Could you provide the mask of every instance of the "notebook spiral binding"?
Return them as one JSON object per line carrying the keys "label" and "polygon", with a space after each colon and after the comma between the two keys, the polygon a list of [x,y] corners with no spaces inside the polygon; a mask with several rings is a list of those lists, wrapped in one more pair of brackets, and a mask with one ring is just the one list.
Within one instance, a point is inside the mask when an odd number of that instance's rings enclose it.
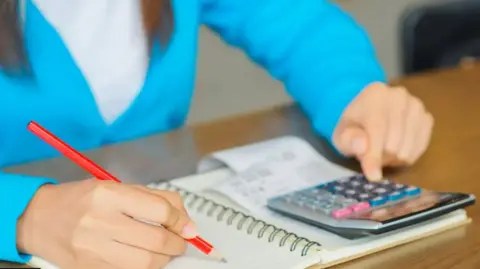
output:
{"label": "notebook spiral binding", "polygon": [[[301,249],[301,256],[306,256],[313,247],[321,247],[321,244],[287,231],[274,225],[266,223],[265,221],[260,220],[229,207],[217,203],[209,199],[173,185],[168,182],[159,182],[154,184],[154,187],[177,192],[184,198],[185,206],[190,209],[194,209],[201,213],[207,210],[205,214],[209,217],[214,217],[215,212],[219,210],[216,214],[217,221],[221,222],[226,220],[226,224],[230,226],[234,225],[235,220],[239,218],[236,223],[236,229],[240,231],[246,227],[247,234],[252,235],[257,227],[261,225],[263,227],[258,230],[257,237],[259,239],[266,237],[268,229],[274,229],[268,236],[268,242],[270,243],[274,242],[277,235],[282,235],[278,243],[279,247],[283,247],[287,245],[287,240],[291,239],[293,241],[290,245],[290,251],[293,252],[298,251],[299,245],[302,241],[305,243]],[[252,222],[246,226],[245,225],[249,219]]]}

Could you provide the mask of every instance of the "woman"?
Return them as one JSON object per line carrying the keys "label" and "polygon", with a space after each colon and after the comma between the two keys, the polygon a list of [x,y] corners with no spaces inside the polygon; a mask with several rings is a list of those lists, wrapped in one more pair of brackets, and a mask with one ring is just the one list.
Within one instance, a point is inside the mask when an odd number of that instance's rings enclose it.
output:
{"label": "woman", "polygon": [[[88,149],[181,127],[188,112],[193,89],[199,24],[204,24],[217,33],[230,45],[243,49],[250,58],[284,83],[288,91],[306,112],[318,134],[327,138],[344,155],[357,158],[368,176],[374,180],[382,177],[381,170],[384,165],[410,165],[420,157],[429,143],[433,120],[420,101],[402,88],[393,88],[384,83],[385,79],[370,42],[362,29],[350,18],[334,5],[325,0],[123,0],[28,0],[3,2],[0,30],[1,37],[0,114],[2,124],[0,160],[2,167],[56,156],[57,152],[24,129],[30,120],[37,121],[76,148]],[[58,185],[54,179],[33,177],[5,173],[0,176],[0,210],[2,217],[0,228],[0,259],[24,263],[34,254],[65,268],[162,268],[173,257],[184,252],[186,238],[196,235],[195,226],[185,212],[179,197],[175,193],[154,191],[141,187],[88,180]],[[165,229],[138,222],[139,218],[163,224]]]}

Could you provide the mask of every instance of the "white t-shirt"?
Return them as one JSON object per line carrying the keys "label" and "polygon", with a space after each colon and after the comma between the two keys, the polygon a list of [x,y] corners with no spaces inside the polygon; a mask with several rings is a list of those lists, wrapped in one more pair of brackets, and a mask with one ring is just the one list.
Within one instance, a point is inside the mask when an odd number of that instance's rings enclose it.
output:
{"label": "white t-shirt", "polygon": [[147,43],[141,12],[140,0],[33,0],[46,19],[58,32],[84,76],[92,91],[100,111],[106,122],[111,123],[127,109],[143,87],[148,67],[148,58]]}

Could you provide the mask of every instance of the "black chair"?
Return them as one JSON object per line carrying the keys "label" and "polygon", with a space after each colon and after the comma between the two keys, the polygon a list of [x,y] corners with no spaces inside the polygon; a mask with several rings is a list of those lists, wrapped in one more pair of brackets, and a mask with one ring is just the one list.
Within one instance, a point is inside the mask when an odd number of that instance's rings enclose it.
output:
{"label": "black chair", "polygon": [[403,15],[400,32],[401,52],[401,57],[403,61],[403,71],[404,75],[437,69],[451,67],[459,65],[465,59],[480,59],[480,0],[456,0],[445,3],[420,6],[410,9]]}

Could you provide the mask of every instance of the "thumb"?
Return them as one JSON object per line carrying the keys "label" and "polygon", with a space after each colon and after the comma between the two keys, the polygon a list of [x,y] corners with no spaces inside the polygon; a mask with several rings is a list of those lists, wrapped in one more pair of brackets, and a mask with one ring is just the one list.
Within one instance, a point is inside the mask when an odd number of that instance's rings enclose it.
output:
{"label": "thumb", "polygon": [[359,157],[366,153],[368,146],[368,134],[361,128],[357,126],[350,126],[343,128],[338,134],[336,138],[336,146],[339,151],[343,154],[347,156],[352,156]]}

